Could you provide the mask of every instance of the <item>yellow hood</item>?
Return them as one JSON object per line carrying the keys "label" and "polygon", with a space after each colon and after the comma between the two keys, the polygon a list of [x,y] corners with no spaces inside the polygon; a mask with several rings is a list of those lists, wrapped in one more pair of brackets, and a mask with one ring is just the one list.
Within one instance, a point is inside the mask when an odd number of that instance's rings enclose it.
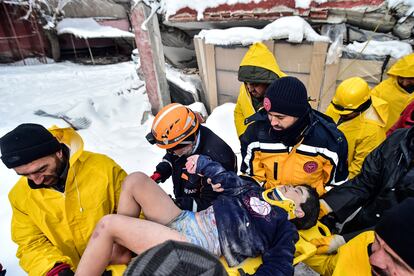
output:
{"label": "yellow hood", "polygon": [[400,59],[391,67],[387,73],[388,75],[393,76],[407,77],[406,78],[414,77],[414,53],[409,55],[405,56]]}
{"label": "yellow hood", "polygon": [[84,145],[83,141],[81,137],[74,129],[70,128],[60,128],[55,125],[48,129],[52,134],[54,136],[59,140],[59,142],[64,144],[70,148],[70,165],[72,166],[82,153],[83,151]]}
{"label": "yellow hood", "polygon": [[263,68],[271,71],[277,74],[280,77],[287,75],[281,71],[277,62],[273,54],[268,49],[265,44],[259,42],[252,45],[246,53],[239,66],[254,66]]}

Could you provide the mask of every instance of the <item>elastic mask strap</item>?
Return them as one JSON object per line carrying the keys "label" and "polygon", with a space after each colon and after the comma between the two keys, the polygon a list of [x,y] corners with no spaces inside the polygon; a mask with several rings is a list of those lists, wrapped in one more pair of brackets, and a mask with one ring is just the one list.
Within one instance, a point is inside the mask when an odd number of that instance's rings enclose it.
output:
{"label": "elastic mask strap", "polygon": [[[277,189],[278,188],[271,188],[273,189],[268,189],[263,192],[262,191],[262,196],[265,201],[270,204],[270,205],[279,207],[285,210],[288,214],[288,219],[290,220],[296,218],[295,211],[295,205],[294,201],[287,198],[282,195]],[[272,199],[269,195],[271,192],[275,197],[279,199],[279,200]]]}

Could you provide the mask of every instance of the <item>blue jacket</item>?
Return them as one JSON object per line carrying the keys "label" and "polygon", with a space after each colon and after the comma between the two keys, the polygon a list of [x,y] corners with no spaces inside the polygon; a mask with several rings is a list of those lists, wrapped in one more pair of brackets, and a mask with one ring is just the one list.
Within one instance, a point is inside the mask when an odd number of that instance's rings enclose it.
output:
{"label": "blue jacket", "polygon": [[247,177],[238,177],[235,172],[226,171],[219,163],[212,161],[205,156],[200,155],[197,164],[197,173],[212,179],[212,183],[220,183],[225,191],[213,202],[213,206],[222,253],[230,266],[235,266],[248,257],[262,256],[263,263],[254,275],[293,275],[293,257],[295,250],[295,243],[298,238],[295,226],[287,219],[287,212],[279,207],[271,205],[264,200],[262,196],[264,189],[257,185],[255,181]]}
{"label": "blue jacket", "polygon": [[[267,116],[266,110],[262,109],[246,120],[255,120],[240,138],[242,159],[241,172],[252,177],[257,181],[263,184],[266,189],[286,184],[297,185],[306,183],[315,188],[320,196],[326,192],[325,187],[339,185],[347,178],[348,172],[347,159],[348,151],[347,142],[343,133],[338,130],[336,126],[330,118],[314,110],[310,111],[309,116],[301,118],[302,128],[288,130],[292,132],[285,133],[286,137],[282,139],[281,135],[273,130]],[[287,142],[282,140],[289,140],[290,146]]]}

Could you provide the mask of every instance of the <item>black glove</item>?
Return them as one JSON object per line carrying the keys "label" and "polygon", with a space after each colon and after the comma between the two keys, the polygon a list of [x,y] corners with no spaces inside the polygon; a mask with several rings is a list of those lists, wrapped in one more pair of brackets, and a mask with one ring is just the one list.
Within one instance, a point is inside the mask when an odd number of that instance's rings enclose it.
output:
{"label": "black glove", "polygon": [[336,224],[338,221],[334,213],[329,213],[320,219],[321,222],[328,227],[331,232],[331,234],[338,234],[338,229],[336,228]]}
{"label": "black glove", "polygon": [[156,171],[154,172],[154,176],[157,172],[159,175],[159,176],[156,180],[154,179],[157,183],[162,182],[162,183],[166,181],[171,175],[172,173],[172,169],[171,165],[167,162],[163,161],[164,162],[160,162],[156,167]]}

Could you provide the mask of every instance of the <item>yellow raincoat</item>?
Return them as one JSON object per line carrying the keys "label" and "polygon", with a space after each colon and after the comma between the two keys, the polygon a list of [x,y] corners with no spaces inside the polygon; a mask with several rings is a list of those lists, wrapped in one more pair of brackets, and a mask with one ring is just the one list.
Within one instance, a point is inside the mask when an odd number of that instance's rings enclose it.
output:
{"label": "yellow raincoat", "polygon": [[[83,142],[81,137],[71,128],[61,129],[54,127],[50,131],[59,141],[70,148],[70,166],[68,171],[65,189],[64,193],[51,189],[46,188],[34,189],[30,188],[26,177],[21,177],[10,192],[9,197],[13,213],[11,227],[13,241],[18,244],[17,256],[20,260],[21,267],[30,275],[36,276],[44,275],[58,262],[70,264],[72,270],[75,270],[85,249],[96,224],[102,216],[116,212],[122,182],[126,175],[125,171],[111,159],[104,155],[83,151]],[[117,266],[113,271],[113,275],[120,275],[126,266]]]}
{"label": "yellow raincoat", "polygon": [[[386,139],[386,133],[385,126],[388,119],[388,103],[381,99],[371,95],[372,104],[368,109],[356,117],[352,119],[339,124],[338,129],[344,133],[348,143],[348,167],[349,173],[348,178],[350,179],[356,176],[360,172],[363,162],[368,154]],[[337,114],[333,110],[332,103],[327,109],[326,114],[331,117],[336,121],[339,119]]]}
{"label": "yellow raincoat", "polygon": [[318,271],[321,275],[328,276],[351,276],[355,275],[362,276],[371,276],[371,267],[369,261],[368,246],[374,242],[375,235],[373,231],[367,231],[360,234],[339,248],[337,254],[333,255],[326,255],[325,264],[323,267],[326,269],[323,271]]}
{"label": "yellow raincoat", "polygon": [[[254,66],[266,69],[276,73],[279,77],[286,76],[280,69],[274,56],[268,49],[265,44],[261,43],[254,43],[249,49],[241,62],[240,66]],[[251,96],[247,90],[243,82],[240,86],[239,94],[235,108],[234,112],[234,116],[235,124],[238,136],[242,135],[248,126],[244,124],[244,120],[256,112],[253,106]]]}
{"label": "yellow raincoat", "polygon": [[414,53],[409,55],[405,56],[396,62],[390,69],[387,73],[389,78],[383,81],[376,86],[372,90],[372,95],[376,96],[388,102],[389,104],[389,116],[388,121],[385,127],[386,131],[397,121],[401,113],[406,106],[414,97],[414,93],[410,94],[400,87],[397,80],[397,76],[404,77],[414,77]]}

